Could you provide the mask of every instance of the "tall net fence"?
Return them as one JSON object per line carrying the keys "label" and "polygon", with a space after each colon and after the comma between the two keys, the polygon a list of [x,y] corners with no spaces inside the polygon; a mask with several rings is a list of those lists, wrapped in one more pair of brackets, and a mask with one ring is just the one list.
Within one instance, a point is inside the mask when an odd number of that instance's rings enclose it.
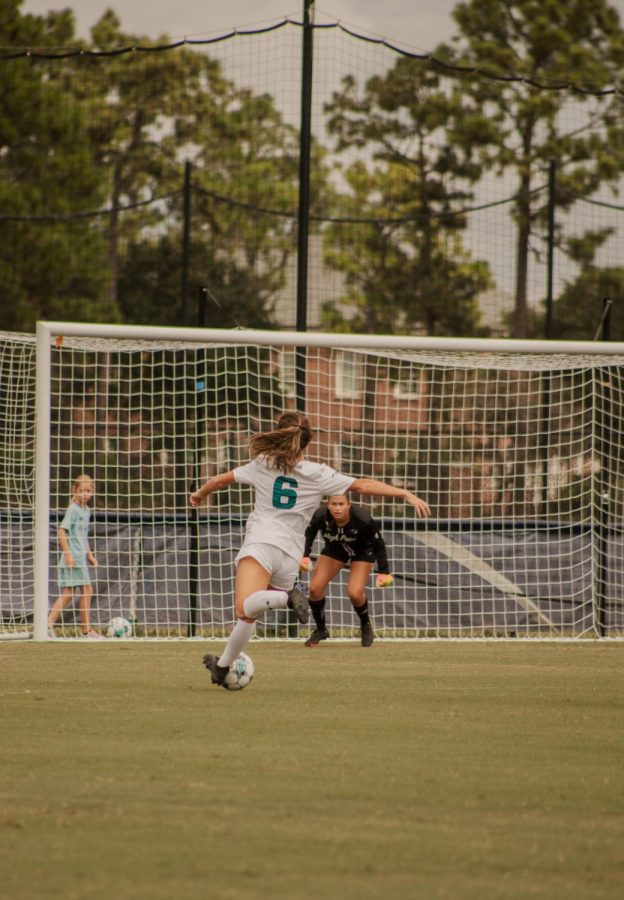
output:
{"label": "tall net fence", "polygon": [[[29,331],[37,319],[118,321],[170,325],[203,323],[218,327],[294,327],[297,323],[300,134],[302,85],[302,24],[287,20],[272,27],[179,45],[134,45],[111,23],[80,50],[5,48],[0,55],[4,133],[0,158],[0,260],[3,288],[2,327]],[[418,56],[329,22],[313,28],[310,207],[305,325],[311,329],[389,333],[518,336],[593,337],[600,324],[603,300],[621,298],[624,207],[619,200],[624,126],[622,94],[616,89],[523,78],[445,63],[443,54]],[[622,313],[615,303],[612,336],[624,335]]]}

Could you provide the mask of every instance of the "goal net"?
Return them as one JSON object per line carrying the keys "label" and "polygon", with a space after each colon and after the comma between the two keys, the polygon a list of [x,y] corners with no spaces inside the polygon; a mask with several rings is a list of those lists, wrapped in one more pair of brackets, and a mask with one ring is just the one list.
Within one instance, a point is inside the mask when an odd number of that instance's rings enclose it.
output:
{"label": "goal net", "polygon": [[[367,593],[375,630],[379,638],[522,637],[530,638],[619,637],[624,633],[622,504],[624,499],[624,458],[620,427],[624,397],[624,344],[391,337],[40,323],[37,338],[2,335],[2,424],[0,573],[3,635],[28,631],[45,640],[48,608],[58,595],[58,527],[71,500],[73,480],[82,473],[94,478],[89,542],[99,564],[92,570],[91,624],[99,630],[114,616],[128,618],[139,637],[224,637],[233,625],[234,560],[253,499],[249,488],[237,486],[211,496],[209,505],[196,512],[187,504],[191,486],[248,460],[249,434],[273,427],[282,410],[304,407],[317,433],[308,456],[357,477],[372,477],[414,490],[431,504],[432,518],[420,521],[401,500],[352,497],[374,515],[385,539],[394,585],[379,589],[372,578]],[[348,602],[345,571],[329,586],[326,615],[332,637],[353,637],[359,624]],[[299,628],[280,610],[259,623],[259,636],[299,638]],[[60,619],[56,634],[70,638],[79,635],[77,597]]]}

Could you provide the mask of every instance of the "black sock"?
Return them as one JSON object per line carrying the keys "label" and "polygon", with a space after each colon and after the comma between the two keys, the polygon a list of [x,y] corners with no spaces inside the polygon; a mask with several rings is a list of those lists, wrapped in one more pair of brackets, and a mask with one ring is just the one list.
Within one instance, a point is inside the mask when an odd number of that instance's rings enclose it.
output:
{"label": "black sock", "polygon": [[322,630],[326,630],[325,611],[325,605],[326,601],[324,597],[319,600],[309,600],[309,604],[317,629]]}
{"label": "black sock", "polygon": [[359,606],[353,606],[355,612],[359,618],[361,626],[364,626],[370,624],[369,612],[368,607],[368,602],[366,599],[363,605]]}

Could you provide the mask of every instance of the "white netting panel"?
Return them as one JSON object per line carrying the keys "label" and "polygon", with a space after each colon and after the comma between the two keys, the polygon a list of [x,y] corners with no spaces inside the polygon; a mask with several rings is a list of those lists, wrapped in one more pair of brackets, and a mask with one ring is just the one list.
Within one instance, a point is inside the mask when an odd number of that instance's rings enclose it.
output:
{"label": "white netting panel", "polygon": [[483,352],[427,350],[396,350],[390,349],[385,352],[386,357],[428,366],[457,369],[476,369],[517,372],[532,371],[570,371],[579,369],[613,365],[615,355],[595,353],[555,353],[539,352],[533,353],[495,352]]}
{"label": "white netting panel", "polygon": [[[138,634],[148,636],[224,636],[233,624],[234,560],[252,502],[250,489],[235,487],[211,497],[210,506],[197,515],[188,508],[190,486],[247,460],[249,434],[267,428],[305,392],[305,408],[317,432],[309,456],[357,476],[373,477],[415,490],[432,505],[433,519],[419,522],[401,500],[365,501],[382,528],[395,581],[392,588],[368,590],[374,625],[379,637],[446,636],[547,636],[620,635],[624,622],[622,606],[623,557],[620,512],[624,498],[623,447],[618,422],[622,419],[624,355],[453,353],[340,346],[308,346],[303,350],[304,370],[298,370],[295,349],[276,335],[273,346],[249,343],[133,340],[69,337],[51,343],[50,602],[57,594],[57,526],[70,500],[72,479],[84,471],[94,478],[92,545],[100,565],[94,574],[93,625],[101,628],[116,614],[136,620]],[[4,425],[2,574],[5,618],[32,613],[32,559],[34,342],[6,338],[2,341]],[[345,576],[339,577],[328,592],[328,623],[333,637],[356,635],[357,620],[347,599]],[[260,635],[303,636],[283,614],[274,613],[257,628]],[[71,607],[59,630],[68,637],[77,634],[77,612]]]}
{"label": "white netting panel", "polygon": [[34,495],[35,428],[35,339],[22,339],[21,335],[0,334],[0,634],[22,633],[32,622],[33,594],[33,517]]}

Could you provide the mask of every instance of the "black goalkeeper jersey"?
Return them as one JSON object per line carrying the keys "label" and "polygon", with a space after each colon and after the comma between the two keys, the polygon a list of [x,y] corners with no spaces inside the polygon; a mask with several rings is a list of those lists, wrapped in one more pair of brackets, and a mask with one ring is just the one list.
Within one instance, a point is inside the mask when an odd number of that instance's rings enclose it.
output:
{"label": "black goalkeeper jersey", "polygon": [[342,558],[346,563],[349,559],[377,561],[378,571],[383,574],[389,574],[390,570],[388,562],[386,546],[376,523],[367,511],[355,505],[350,505],[350,516],[345,525],[339,526],[325,505],[321,505],[315,512],[305,532],[305,542],[304,557],[309,556],[317,533],[321,532],[324,543],[321,554]]}

